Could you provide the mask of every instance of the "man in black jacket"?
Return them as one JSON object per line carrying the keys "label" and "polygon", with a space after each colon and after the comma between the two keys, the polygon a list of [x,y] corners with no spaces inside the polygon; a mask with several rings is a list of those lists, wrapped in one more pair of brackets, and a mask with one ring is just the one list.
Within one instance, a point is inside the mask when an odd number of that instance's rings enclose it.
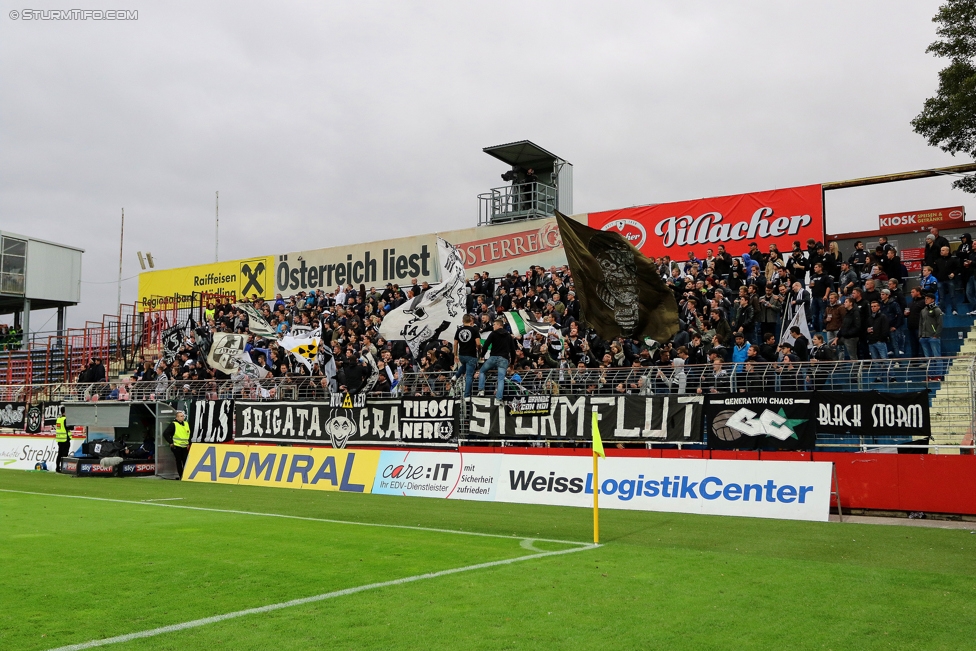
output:
{"label": "man in black jacket", "polygon": [[479,372],[479,388],[478,395],[483,397],[485,387],[487,372],[493,369],[497,369],[496,400],[503,400],[504,382],[508,366],[514,358],[515,344],[513,337],[505,328],[505,319],[497,318],[493,324],[493,330],[485,340],[482,349],[489,351],[485,361]]}
{"label": "man in black jacket", "polygon": [[951,254],[949,245],[945,244],[941,249],[939,254],[932,265],[938,285],[939,298],[941,303],[940,307],[944,314],[957,314],[956,283],[961,270],[958,258]]}
{"label": "man in black jacket", "polygon": [[[881,310],[881,301],[875,300],[870,303],[870,311],[865,325],[865,329],[869,352],[872,360],[887,360],[888,356],[887,342],[889,337],[890,328],[888,319]],[[887,375],[887,369],[883,380],[880,376],[875,381],[886,381]],[[884,367],[887,368],[887,362]]]}

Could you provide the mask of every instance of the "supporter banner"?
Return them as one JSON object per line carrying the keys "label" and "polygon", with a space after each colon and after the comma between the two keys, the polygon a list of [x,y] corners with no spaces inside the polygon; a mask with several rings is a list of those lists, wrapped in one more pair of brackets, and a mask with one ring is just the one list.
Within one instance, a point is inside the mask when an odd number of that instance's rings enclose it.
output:
{"label": "supporter banner", "polygon": [[937,227],[942,229],[961,228],[967,225],[963,223],[966,218],[965,207],[961,206],[954,207],[885,214],[879,215],[879,230],[883,233],[897,234],[926,231],[932,227]]}
{"label": "supporter banner", "polygon": [[146,272],[139,274],[138,305],[140,310],[172,308],[175,300],[179,307],[191,307],[194,292],[231,296],[235,300],[244,297],[251,298],[255,296],[267,299],[274,297],[274,256],[260,256],[255,258],[243,259],[164,270]]}
{"label": "supporter banner", "polygon": [[587,441],[591,439],[591,411],[596,408],[601,422],[600,433],[605,441],[652,441],[697,442],[702,441],[701,414],[702,396],[657,396],[651,397],[629,396],[551,396],[549,415],[511,416],[505,403],[494,404],[491,398],[472,398],[469,433],[472,438],[482,437],[496,439],[557,439]]}
{"label": "supporter banner", "polygon": [[25,422],[25,431],[29,434],[36,434],[41,432],[43,425],[43,409],[42,405],[30,405],[27,410]]}
{"label": "supporter banner", "polygon": [[739,255],[748,251],[748,242],[756,241],[764,254],[773,243],[783,252],[791,252],[793,241],[799,241],[804,248],[808,238],[821,241],[825,238],[821,185],[806,186],[736,195],[660,204],[588,214],[588,226],[619,232],[647,257],[669,256],[673,260],[683,261],[691,251],[700,259],[705,257],[706,249],[716,250],[723,243],[730,254]]}
{"label": "supporter banner", "polygon": [[528,395],[514,398],[507,403],[507,412],[509,416],[530,416],[537,415],[548,416],[551,411],[551,395]]}
{"label": "supporter banner", "polygon": [[352,451],[294,447],[288,448],[201,443],[191,445],[183,480],[207,483],[219,483],[349,492],[370,492],[380,455],[379,451],[366,450]]}
{"label": "supporter banner", "polygon": [[162,355],[164,360],[168,363],[173,361],[177,356],[184,342],[184,327],[179,325],[174,325],[163,331],[161,336],[162,340]]}
{"label": "supporter banner", "polygon": [[195,400],[189,406],[191,429],[191,441],[195,443],[203,442],[210,443],[224,443],[233,439],[233,421],[234,413],[232,400]]}
{"label": "supporter banner", "polygon": [[[599,461],[600,508],[708,514],[819,521],[828,521],[832,467],[831,463],[608,457]],[[592,458],[576,457],[506,454],[502,458],[495,501],[503,502],[592,507],[593,497]]]}
{"label": "supporter banner", "polygon": [[[58,449],[57,444],[53,436],[19,436],[0,437],[0,469],[35,470],[38,464],[45,464],[47,470],[54,472]],[[83,439],[71,439],[70,453],[73,454],[83,443]]]}
{"label": "supporter banner", "polygon": [[60,416],[64,415],[64,407],[62,403],[58,402],[46,402],[41,403],[43,410],[43,425],[53,427]]}
{"label": "supporter banner", "polygon": [[459,452],[407,452],[386,450],[381,453],[373,485],[372,492],[382,494],[487,501],[494,501],[502,454],[463,454]]}
{"label": "supporter banner", "polygon": [[22,430],[26,424],[27,403],[23,402],[0,402],[0,427],[17,429]]}
{"label": "supporter banner", "polygon": [[706,395],[704,405],[706,440],[709,448],[716,449],[814,450],[816,435],[817,400],[809,398],[811,394],[778,393],[774,396],[745,394],[719,395]]}
{"label": "supporter banner", "polygon": [[419,447],[456,447],[460,407],[454,398],[434,399],[407,398],[403,399],[348,400],[336,393],[331,404],[316,402],[235,402],[235,441],[287,442],[326,445],[339,449],[352,445],[386,445],[401,443]]}
{"label": "supporter banner", "polygon": [[907,393],[887,393],[873,391],[856,393],[818,392],[816,398],[818,402],[816,428],[818,433],[833,434],[846,434],[862,436],[892,435],[896,436],[927,437],[931,435],[931,428],[928,395],[926,391]]}

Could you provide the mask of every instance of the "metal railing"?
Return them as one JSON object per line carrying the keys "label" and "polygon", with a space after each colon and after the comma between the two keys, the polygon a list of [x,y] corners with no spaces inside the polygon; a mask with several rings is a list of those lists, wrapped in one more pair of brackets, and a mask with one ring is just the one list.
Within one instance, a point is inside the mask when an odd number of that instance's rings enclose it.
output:
{"label": "metal railing", "polygon": [[552,216],[556,208],[556,187],[536,182],[509,185],[492,189],[479,195],[479,225],[511,221],[522,219]]}

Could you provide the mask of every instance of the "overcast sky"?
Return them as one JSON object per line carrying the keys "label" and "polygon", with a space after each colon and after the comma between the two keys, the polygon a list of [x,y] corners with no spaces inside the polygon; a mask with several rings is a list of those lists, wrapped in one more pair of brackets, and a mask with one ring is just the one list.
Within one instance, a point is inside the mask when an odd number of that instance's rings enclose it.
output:
{"label": "overcast sky", "polygon": [[[908,124],[935,89],[942,62],[924,52],[934,37],[938,0],[669,2],[434,2],[276,3],[125,2],[139,20],[57,22],[12,20],[6,8],[0,21],[0,229],[84,247],[82,305],[68,311],[72,326],[115,309],[120,209],[126,212],[124,277],[139,273],[136,250],[152,251],[159,269],[214,260],[214,191],[220,190],[220,259],[316,248],[476,225],[478,193],[501,183],[502,164],[480,151],[483,147],[523,139],[532,140],[574,164],[575,213],[812,183],[969,162],[927,146]],[[878,213],[966,204],[970,196],[949,190],[950,180],[937,179],[827,194],[828,231],[863,230],[876,226]],[[35,9],[74,8],[79,3],[47,0]],[[136,279],[123,284],[123,301],[135,300]],[[53,312],[38,312],[31,325],[39,329]]]}

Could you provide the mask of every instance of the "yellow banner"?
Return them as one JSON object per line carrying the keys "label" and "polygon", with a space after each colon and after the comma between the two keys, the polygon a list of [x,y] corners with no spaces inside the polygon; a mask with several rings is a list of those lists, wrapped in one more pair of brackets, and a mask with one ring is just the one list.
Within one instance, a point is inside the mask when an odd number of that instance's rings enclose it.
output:
{"label": "yellow banner", "polygon": [[255,296],[266,299],[274,297],[274,256],[260,256],[253,258],[140,273],[139,277],[138,298],[138,310],[173,308],[173,302],[178,300],[180,307],[190,307],[194,293],[220,294],[233,296],[235,300],[245,296],[249,298]]}
{"label": "yellow banner", "polygon": [[372,450],[339,450],[328,448],[277,447],[195,443],[191,445],[183,479],[187,481],[234,484],[350,492],[371,492],[381,452]]}

